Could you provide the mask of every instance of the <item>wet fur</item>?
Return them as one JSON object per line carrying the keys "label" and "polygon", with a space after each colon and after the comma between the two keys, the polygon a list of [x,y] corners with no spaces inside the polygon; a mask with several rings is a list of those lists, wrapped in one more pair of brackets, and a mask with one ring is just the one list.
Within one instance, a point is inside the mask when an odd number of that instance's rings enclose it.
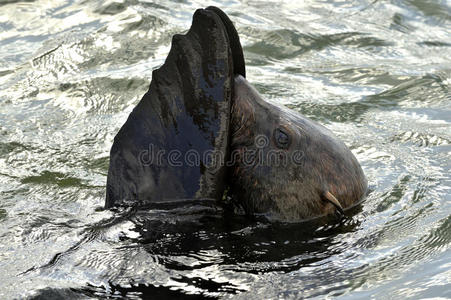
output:
{"label": "wet fur", "polygon": [[[234,96],[232,104],[231,129],[232,129],[231,146],[232,159],[235,163],[229,179],[233,194],[249,214],[267,214],[275,218],[292,221],[335,212],[335,207],[323,199],[323,193],[329,191],[338,198],[344,208],[351,206],[362,198],[367,188],[367,183],[360,166],[350,150],[328,130],[322,126],[288,109],[277,107],[261,99],[256,90],[241,76],[236,76],[235,81]],[[305,154],[299,164],[276,165],[266,160],[262,166],[261,158],[267,159],[269,150],[273,152],[278,151],[286,157],[290,157],[294,151],[301,151]],[[289,149],[278,149],[272,137],[274,129],[281,125],[291,131],[293,138]],[[254,142],[259,134],[268,137],[269,144],[265,147],[260,149],[263,155],[256,155],[250,165],[244,163],[246,151],[258,149]]]}

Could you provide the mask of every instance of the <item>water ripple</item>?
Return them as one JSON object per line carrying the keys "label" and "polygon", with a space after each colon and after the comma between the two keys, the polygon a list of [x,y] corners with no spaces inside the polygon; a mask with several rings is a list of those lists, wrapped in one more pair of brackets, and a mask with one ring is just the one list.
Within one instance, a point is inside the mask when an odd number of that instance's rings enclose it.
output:
{"label": "water ripple", "polygon": [[370,192],[362,203],[346,213],[344,220],[322,219],[296,224],[270,223],[262,218],[254,220],[205,203],[122,211],[102,210],[110,147],[115,134],[149,86],[153,70],[162,65],[169,51],[172,35],[188,29],[195,8],[206,6],[199,1],[27,1],[0,1],[0,250],[0,298],[99,298],[190,297],[281,298],[418,298],[445,297],[449,295],[451,228],[450,100],[451,68],[449,57],[450,7],[446,1],[246,1],[228,1],[218,4],[229,14],[236,25],[244,47],[249,79],[269,102],[288,106],[325,125],[349,146],[360,162],[369,180]]}

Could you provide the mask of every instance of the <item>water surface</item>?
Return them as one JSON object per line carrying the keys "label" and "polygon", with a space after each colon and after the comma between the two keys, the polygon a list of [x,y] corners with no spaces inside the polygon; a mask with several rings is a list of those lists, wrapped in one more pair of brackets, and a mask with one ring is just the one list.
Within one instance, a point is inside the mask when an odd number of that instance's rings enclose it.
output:
{"label": "water surface", "polygon": [[290,298],[335,296],[347,299],[451,297],[451,5],[449,1],[295,1],[229,1],[209,3],[220,7],[228,13],[238,29],[244,49],[249,80],[268,101],[285,105],[327,126],[348,145],[361,163],[369,181],[371,192],[362,205],[353,211],[341,223],[333,220],[295,224],[274,224],[230,214],[212,206],[191,206],[168,212],[155,209],[147,212],[103,210],[109,151],[115,134],[147,89],[154,69],[162,64],[169,50],[172,35],[188,30],[194,9],[208,5],[198,1],[20,1],[0,1],[0,270],[0,299],[38,296],[72,298],[187,296],[254,298]]}

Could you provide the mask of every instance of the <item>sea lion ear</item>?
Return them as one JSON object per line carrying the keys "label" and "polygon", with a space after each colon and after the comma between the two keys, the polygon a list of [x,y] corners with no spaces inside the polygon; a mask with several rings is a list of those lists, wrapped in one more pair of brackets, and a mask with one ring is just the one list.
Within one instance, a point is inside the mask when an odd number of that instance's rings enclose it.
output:
{"label": "sea lion ear", "polygon": [[[138,202],[156,202],[186,199],[220,199],[224,190],[225,164],[219,165],[221,158],[225,160],[228,154],[230,113],[231,100],[233,89],[233,59],[227,31],[222,20],[217,13],[210,10],[199,9],[194,14],[191,28],[186,35],[174,35],[172,42],[171,49],[165,62],[159,69],[154,71],[149,90],[134,109],[116,136],[110,154],[110,163],[107,181],[106,207],[121,204],[126,205]],[[219,154],[219,160],[212,161],[211,153]]]}
{"label": "sea lion ear", "polygon": [[232,22],[226,14],[220,9],[214,6],[210,6],[205,9],[207,10],[215,12],[221,19],[226,29],[228,36],[233,58],[234,74],[237,75],[241,75],[246,78],[245,64],[243,52],[238,33]]}

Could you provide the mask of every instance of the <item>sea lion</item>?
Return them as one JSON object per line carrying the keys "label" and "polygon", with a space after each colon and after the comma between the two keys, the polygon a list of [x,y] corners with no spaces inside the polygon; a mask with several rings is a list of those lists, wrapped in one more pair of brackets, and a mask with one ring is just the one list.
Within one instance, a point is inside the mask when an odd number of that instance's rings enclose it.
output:
{"label": "sea lion", "polygon": [[339,212],[361,200],[367,188],[367,181],[359,164],[351,151],[326,128],[293,111],[265,102],[246,79],[244,57],[238,34],[233,24],[224,12],[214,6],[195,11],[192,25],[187,35],[174,35],[169,54],[163,66],[154,72],[149,90],[133,111],[115,138],[111,151],[107,183],[106,208],[118,205],[134,205],[138,203],[162,203],[191,200],[222,200],[225,190],[249,215],[262,214],[281,220],[296,221],[330,213]]}

